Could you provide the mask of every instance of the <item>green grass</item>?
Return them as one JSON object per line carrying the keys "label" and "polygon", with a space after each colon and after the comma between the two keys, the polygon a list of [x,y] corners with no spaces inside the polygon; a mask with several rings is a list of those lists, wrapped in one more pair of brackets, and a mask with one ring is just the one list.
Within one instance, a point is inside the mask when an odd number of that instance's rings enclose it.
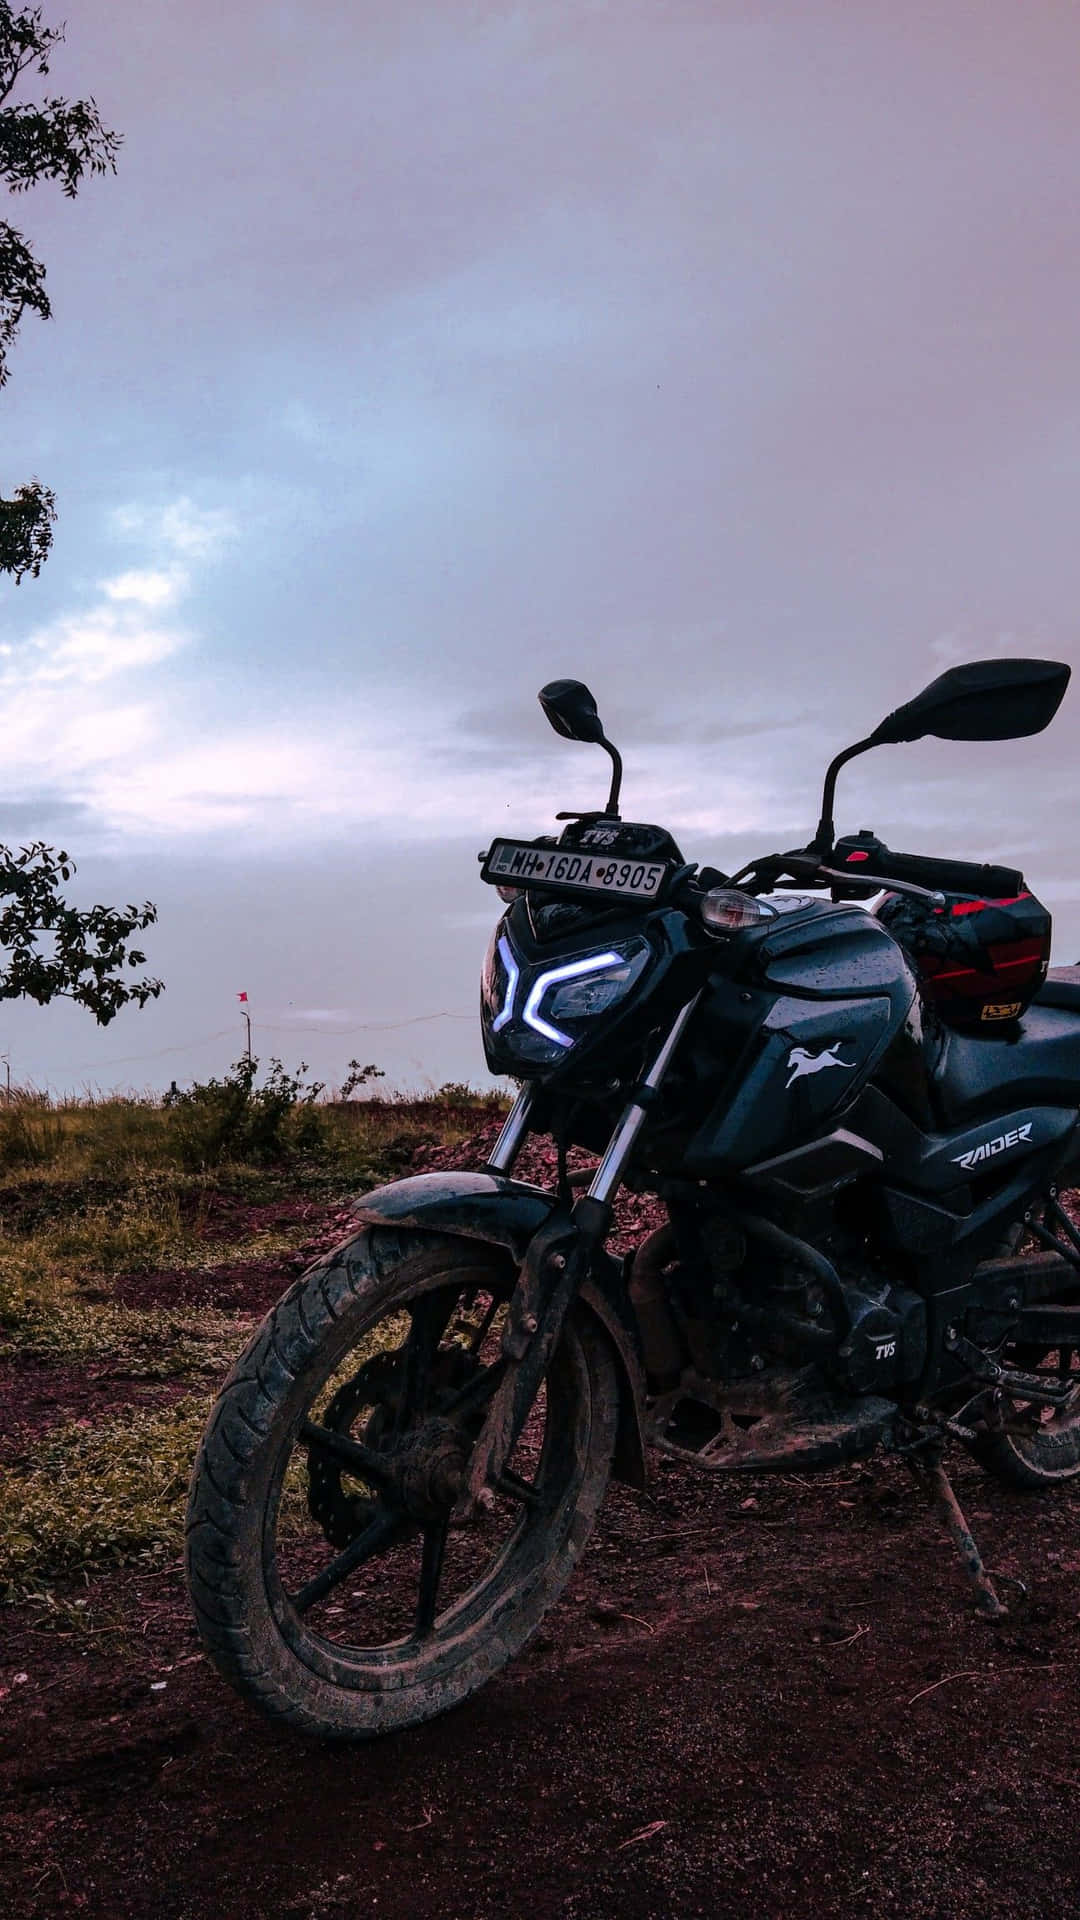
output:
{"label": "green grass", "polygon": [[32,1460],[7,1470],[0,1479],[0,1591],[8,1601],[37,1597],[44,1600],[52,1583],[107,1567],[136,1563],[153,1566],[176,1552],[182,1542],[185,1496],[193,1459],[211,1402],[199,1395],[158,1412],[131,1411],[92,1428],[77,1422],[52,1428],[39,1442]]}
{"label": "green grass", "polygon": [[176,1114],[154,1099],[133,1097],[58,1102],[23,1095],[0,1107],[0,1362],[104,1366],[110,1375],[190,1383],[190,1389],[162,1411],[102,1409],[102,1418],[52,1427],[0,1474],[0,1595],[33,1601],[52,1624],[75,1629],[91,1620],[77,1591],[91,1574],[120,1564],[158,1565],[179,1548],[186,1483],[210,1403],[206,1390],[230,1367],[255,1324],[251,1315],[187,1307],[132,1307],[112,1297],[118,1275],[255,1262],[294,1248],[311,1235],[310,1219],[223,1240],[206,1237],[214,1203],[224,1197],[241,1210],[299,1198],[331,1206],[357,1192],[407,1172],[419,1147],[458,1145],[506,1110],[505,1098],[455,1087],[425,1098],[318,1103],[318,1127],[305,1126],[302,1152],[284,1127],[279,1158],[192,1168],[176,1131]]}
{"label": "green grass", "polygon": [[[152,1096],[123,1095],[56,1100],[31,1092],[16,1092],[8,1103],[0,1102],[0,1180],[7,1191],[34,1186],[42,1179],[75,1187],[87,1181],[128,1182],[155,1172],[201,1172],[192,1158],[192,1114]],[[507,1110],[504,1094],[450,1086],[429,1096],[308,1102],[299,1099],[283,1117],[275,1152],[251,1151],[251,1164],[271,1167],[292,1163],[335,1174],[349,1182],[391,1177],[424,1140],[448,1145],[467,1137],[487,1120]],[[213,1158],[214,1170],[227,1170],[245,1162],[245,1152]]]}
{"label": "green grass", "polygon": [[254,1316],[205,1309],[133,1308],[114,1304],[90,1305],[75,1299],[60,1299],[46,1306],[25,1299],[0,1311],[0,1359],[30,1359],[70,1365],[107,1361],[115,1374],[149,1380],[200,1378],[225,1372],[256,1322]]}

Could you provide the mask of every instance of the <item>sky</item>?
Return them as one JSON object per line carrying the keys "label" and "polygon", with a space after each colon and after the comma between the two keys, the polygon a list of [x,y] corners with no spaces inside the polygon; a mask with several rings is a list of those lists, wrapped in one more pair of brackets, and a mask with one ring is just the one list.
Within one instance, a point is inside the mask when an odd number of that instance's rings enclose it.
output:
{"label": "sky", "polygon": [[[497,832],[548,832],[557,808],[601,803],[608,762],[548,730],[535,691],[556,675],[586,679],[625,758],[624,814],[669,825],[688,856],[732,871],[756,852],[801,843],[816,825],[824,764],[950,663],[999,654],[1080,660],[1080,216],[1080,11],[1043,0],[860,0],[438,0],[262,0],[259,5],[80,0],[45,85],[68,98],[89,95],[124,140],[116,176],[88,181],[73,203],[45,185],[2,208],[47,264],[53,320],[25,319],[0,401],[0,492],[38,474],[59,496],[54,550],[38,581],[0,584],[0,839],[59,843],[77,860],[74,899],[157,903],[145,946],[166,993],[101,1030],[83,1010],[0,1002],[0,1047],[16,1083],[62,1090],[162,1087],[221,1072],[242,1050],[240,991],[248,992],[256,1051],[340,1083],[350,1057],[379,1064],[399,1088],[487,1080],[477,1022],[478,973],[499,902],[479,881],[475,853]],[[1080,681],[1047,735],[1013,744],[882,748],[840,776],[838,825],[875,828],[893,847],[1018,864],[1055,915],[1055,962],[1080,959],[1080,876],[1075,829]]]}

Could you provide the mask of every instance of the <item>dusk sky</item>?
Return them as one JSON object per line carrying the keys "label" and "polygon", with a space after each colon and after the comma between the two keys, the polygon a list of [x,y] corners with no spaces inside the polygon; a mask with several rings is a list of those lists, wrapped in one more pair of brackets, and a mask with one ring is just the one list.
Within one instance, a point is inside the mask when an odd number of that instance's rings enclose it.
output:
{"label": "dusk sky", "polygon": [[[242,1046],[237,992],[248,991],[257,1049],[339,1081],[352,1054],[381,1064],[393,1085],[486,1080],[476,1014],[479,967],[499,902],[479,881],[475,853],[496,831],[550,831],[555,810],[603,799],[607,761],[549,731],[534,696],[552,676],[585,678],[625,759],[624,813],[671,826],[688,856],[727,868],[813,832],[825,762],[949,663],[998,653],[1080,659],[1080,10],[1044,0],[728,3],[724,0],[453,0],[221,4],[78,0],[42,93],[89,95],[124,140],[117,176],[88,182],[73,203],[44,186],[2,207],[47,264],[53,321],[24,320],[0,403],[0,493],[38,474],[59,496],[55,548],[39,580],[0,584],[0,838],[60,843],[78,862],[75,898],[158,903],[146,948],[166,994],[102,1030],[82,1011],[0,1003],[0,1045],[19,1084],[157,1087],[223,1070]],[[838,824],[875,827],[895,847],[1016,863],[1055,914],[1055,960],[1080,958],[1080,678],[1047,735],[1015,744],[884,748],[840,777]]]}

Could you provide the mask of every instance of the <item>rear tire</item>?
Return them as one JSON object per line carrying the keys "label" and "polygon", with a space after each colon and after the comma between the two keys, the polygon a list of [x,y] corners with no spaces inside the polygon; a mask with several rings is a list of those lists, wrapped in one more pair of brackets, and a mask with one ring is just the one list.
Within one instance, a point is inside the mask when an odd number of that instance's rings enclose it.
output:
{"label": "rear tire", "polygon": [[[299,1280],[263,1323],[236,1364],[214,1408],[195,1464],[188,1506],[187,1559],[189,1587],[200,1635],[214,1663],[236,1689],[266,1713],[313,1735],[356,1741],[414,1725],[463,1701],[519,1650],[564,1586],[589,1537],[609,1477],[618,1418],[619,1384],[611,1346],[586,1310],[571,1311],[552,1359],[537,1408],[513,1457],[503,1510],[486,1512],[474,1532],[455,1531],[448,1504],[430,1519],[422,1504],[436,1484],[427,1453],[417,1453],[415,1473],[429,1475],[409,1514],[352,1466],[328,1465],[327,1431],[364,1444],[370,1455],[446,1441],[463,1375],[484,1387],[497,1362],[497,1316],[517,1274],[501,1248],[442,1236],[378,1229],[363,1231]],[[359,1541],[365,1530],[379,1543],[323,1597],[328,1541],[341,1552],[342,1527]],[[402,1597],[409,1578],[418,1578],[420,1597],[410,1632]],[[445,1562],[460,1587],[449,1606],[436,1601]],[[457,1419],[470,1447],[483,1408]],[[374,1408],[365,1427],[349,1428],[355,1401]],[[330,1390],[360,1360],[349,1389]],[[502,1535],[491,1552],[485,1530]],[[345,1497],[346,1479],[362,1487]]]}
{"label": "rear tire", "polygon": [[[1012,1431],[988,1431],[980,1434],[971,1444],[971,1451],[988,1474],[1021,1491],[1036,1491],[1058,1486],[1080,1475],[1080,1410],[1062,1417],[1043,1407],[1013,1402],[1004,1416]],[[1004,1356],[1005,1361],[1028,1371],[1044,1366],[1051,1350],[1016,1349]]]}

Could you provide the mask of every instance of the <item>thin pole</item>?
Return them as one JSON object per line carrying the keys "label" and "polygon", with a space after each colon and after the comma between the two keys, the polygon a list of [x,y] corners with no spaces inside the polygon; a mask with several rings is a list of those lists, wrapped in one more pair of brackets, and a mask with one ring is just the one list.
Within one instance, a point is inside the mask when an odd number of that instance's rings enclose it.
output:
{"label": "thin pole", "polygon": [[248,1066],[251,1067],[252,1057],[251,1020],[249,1012],[246,1007],[243,1011],[243,1016],[245,1020],[247,1036],[246,1041],[246,1054]]}

